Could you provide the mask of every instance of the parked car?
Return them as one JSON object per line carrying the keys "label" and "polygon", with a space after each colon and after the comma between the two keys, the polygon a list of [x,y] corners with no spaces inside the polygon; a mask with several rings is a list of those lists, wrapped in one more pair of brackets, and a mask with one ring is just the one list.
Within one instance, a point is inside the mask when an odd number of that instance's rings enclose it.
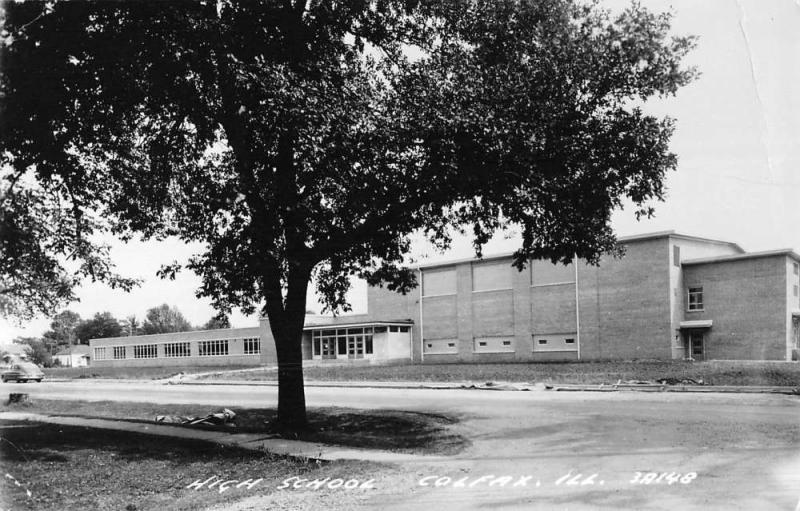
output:
{"label": "parked car", "polygon": [[41,382],[44,376],[44,374],[40,368],[34,363],[22,361],[15,361],[2,370],[0,377],[4,383],[10,380],[14,380],[20,382],[32,381]]}

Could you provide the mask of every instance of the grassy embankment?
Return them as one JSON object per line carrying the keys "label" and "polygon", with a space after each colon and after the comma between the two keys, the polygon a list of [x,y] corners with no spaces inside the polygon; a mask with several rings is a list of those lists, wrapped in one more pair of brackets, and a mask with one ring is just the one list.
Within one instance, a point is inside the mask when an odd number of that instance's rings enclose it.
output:
{"label": "grassy embankment", "polygon": [[99,367],[43,368],[46,378],[70,379],[93,378],[124,379],[164,379],[181,373],[190,374],[247,369],[260,367],[254,364],[249,366],[190,366],[182,367],[178,366],[160,367]]}
{"label": "grassy embankment", "polygon": [[[605,361],[603,362],[463,364],[439,364],[375,366],[317,366],[304,368],[305,380],[338,381],[401,381],[424,382],[479,382],[498,381],[535,383],[586,384],[615,383],[620,380],[653,381],[666,378],[680,380],[686,379],[701,380],[707,385],[749,385],[800,386],[800,364],[780,362],[719,361],[697,362],[669,361],[639,361],[629,362]],[[277,371],[272,368],[256,371],[210,375],[202,379],[215,379],[261,381],[273,381],[277,379]]]}

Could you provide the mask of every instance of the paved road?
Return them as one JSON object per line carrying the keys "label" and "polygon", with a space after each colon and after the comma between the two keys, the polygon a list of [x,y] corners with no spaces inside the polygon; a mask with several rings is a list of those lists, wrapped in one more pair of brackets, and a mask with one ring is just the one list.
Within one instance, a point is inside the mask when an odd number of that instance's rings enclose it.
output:
{"label": "paved road", "polygon": [[[446,462],[418,465],[379,480],[378,489],[357,504],[376,509],[564,509],[769,509],[800,510],[800,399],[794,396],[709,394],[508,392],[461,390],[358,389],[308,387],[308,406],[344,406],[362,408],[390,408],[456,414],[462,419],[454,429],[474,442],[467,451]],[[109,400],[237,406],[274,406],[278,397],[276,387],[197,386],[87,381],[82,383],[0,384],[0,395],[18,388],[41,398]],[[266,502],[262,499],[240,509],[265,509],[278,502]],[[281,493],[269,499],[290,498]]]}

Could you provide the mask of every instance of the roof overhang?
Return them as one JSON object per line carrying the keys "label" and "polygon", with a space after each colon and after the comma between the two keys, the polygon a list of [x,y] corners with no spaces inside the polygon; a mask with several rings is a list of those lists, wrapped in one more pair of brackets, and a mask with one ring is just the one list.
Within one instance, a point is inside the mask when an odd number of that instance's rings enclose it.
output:
{"label": "roof overhang", "polygon": [[692,320],[688,321],[680,321],[680,329],[693,329],[712,328],[712,320]]}
{"label": "roof overhang", "polygon": [[364,327],[387,326],[408,326],[413,325],[413,320],[401,320],[399,321],[376,321],[368,322],[346,323],[332,323],[308,325],[304,327],[303,331],[322,330],[329,330],[339,328],[353,328]]}

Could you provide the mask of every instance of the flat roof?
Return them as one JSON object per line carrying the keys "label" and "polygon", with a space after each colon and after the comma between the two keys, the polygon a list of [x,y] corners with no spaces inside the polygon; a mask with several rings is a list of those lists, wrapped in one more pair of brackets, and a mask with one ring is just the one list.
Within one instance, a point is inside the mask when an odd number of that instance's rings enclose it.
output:
{"label": "flat roof", "polygon": [[349,323],[339,323],[317,324],[309,325],[304,327],[304,331],[311,330],[328,330],[338,328],[348,328],[374,326],[408,326],[413,325],[413,321],[409,319],[407,320],[385,321],[364,321]]}
{"label": "flat roof", "polygon": [[[744,249],[736,243],[722,240],[689,235],[678,233],[672,230],[662,231],[626,236],[621,236],[617,238],[618,243],[621,244],[671,237],[675,238],[716,244],[727,245],[732,247],[741,253],[745,253]],[[414,269],[422,269],[447,266],[465,263],[475,261],[489,261],[508,258],[513,256],[514,252],[506,252],[496,254],[486,255],[480,258],[474,257],[454,259],[439,262],[421,263],[410,267]]]}
{"label": "flat roof", "polygon": [[259,326],[253,327],[246,327],[222,329],[196,330],[183,331],[179,332],[168,332],[162,333],[131,336],[127,336],[100,338],[96,338],[90,339],[90,346],[92,341],[127,340],[146,340],[149,338],[154,338],[168,336],[177,336],[182,337],[209,332],[213,332],[230,335],[243,334],[247,331],[250,332],[259,330]]}
{"label": "flat roof", "polygon": [[694,265],[733,261],[768,257],[783,256],[790,257],[797,261],[800,261],[800,256],[791,249],[780,249],[775,250],[738,254],[717,256],[711,257],[693,259],[689,260],[681,261],[681,265]]}

